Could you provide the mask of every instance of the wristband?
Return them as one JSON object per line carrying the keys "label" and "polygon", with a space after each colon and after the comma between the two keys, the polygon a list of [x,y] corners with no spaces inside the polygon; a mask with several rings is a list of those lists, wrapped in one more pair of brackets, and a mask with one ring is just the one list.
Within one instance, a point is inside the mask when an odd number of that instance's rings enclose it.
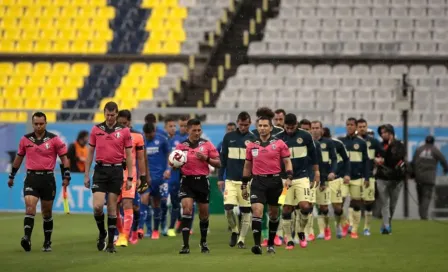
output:
{"label": "wristband", "polygon": [[127,181],[131,181],[132,182],[133,181],[133,177],[129,177],[128,176]]}
{"label": "wristband", "polygon": [[146,182],[146,175],[140,175],[140,181],[145,182]]}
{"label": "wristband", "polygon": [[288,179],[292,180],[293,178],[293,171],[289,170],[287,172],[286,170],[287,179]]}
{"label": "wristband", "polygon": [[14,168],[14,166],[11,170],[11,172],[9,176],[9,179],[14,179],[16,174],[17,173],[19,169],[18,168]]}
{"label": "wristband", "polygon": [[63,175],[64,179],[68,179],[70,182],[71,178],[71,173],[69,168],[63,168],[63,172],[64,170]]}
{"label": "wristband", "polygon": [[247,185],[251,178],[246,176],[247,177],[242,177],[242,183],[244,186],[248,186]]}

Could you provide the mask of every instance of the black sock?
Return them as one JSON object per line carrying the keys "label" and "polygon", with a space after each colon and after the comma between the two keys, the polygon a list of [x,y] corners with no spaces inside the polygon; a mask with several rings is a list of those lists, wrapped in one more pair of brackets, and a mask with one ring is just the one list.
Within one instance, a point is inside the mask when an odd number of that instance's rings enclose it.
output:
{"label": "black sock", "polygon": [[51,241],[51,237],[53,230],[53,218],[51,217],[47,217],[49,218],[43,218],[43,226],[45,241]]}
{"label": "black sock", "polygon": [[24,220],[24,235],[31,239],[31,235],[33,230],[34,224],[34,215],[25,215]]}
{"label": "black sock", "polygon": [[182,233],[184,246],[189,246],[190,227],[191,225],[192,220],[192,216],[190,215],[184,215],[182,216],[181,225]]}
{"label": "black sock", "polygon": [[113,244],[116,227],[117,221],[117,216],[113,216],[109,215],[108,218],[108,244]]}
{"label": "black sock", "polygon": [[99,215],[95,215],[94,213],[95,222],[96,220],[97,227],[101,236],[105,237],[106,235],[105,224],[104,219],[104,215],[103,213]]}
{"label": "black sock", "polygon": [[203,220],[200,220],[200,227],[201,239],[201,243],[206,242],[207,238],[208,229],[209,225],[209,219],[207,218]]}
{"label": "black sock", "polygon": [[133,218],[132,232],[133,230],[134,232],[138,230],[138,228],[140,217],[140,211],[134,211]]}
{"label": "black sock", "polygon": [[253,217],[252,220],[252,227],[254,242],[256,246],[260,246],[261,244],[261,236],[262,222],[262,218],[258,217]]}
{"label": "black sock", "polygon": [[273,246],[274,244],[274,240],[278,229],[279,223],[279,218],[277,218],[273,220],[271,219],[269,219],[269,223],[268,228],[269,226],[269,231],[268,246]]}

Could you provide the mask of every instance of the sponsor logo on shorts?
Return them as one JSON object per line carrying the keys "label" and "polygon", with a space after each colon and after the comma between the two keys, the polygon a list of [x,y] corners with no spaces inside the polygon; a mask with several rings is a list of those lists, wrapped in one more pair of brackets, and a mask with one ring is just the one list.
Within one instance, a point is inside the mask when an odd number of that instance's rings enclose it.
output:
{"label": "sponsor logo on shorts", "polygon": [[259,197],[256,195],[251,195],[251,197],[249,198],[253,199],[257,199]]}
{"label": "sponsor logo on shorts", "polygon": [[96,184],[93,184],[91,188],[94,189],[96,189],[100,187]]}
{"label": "sponsor logo on shorts", "polygon": [[26,192],[30,192],[33,191],[33,188],[29,187],[26,187],[25,190]]}

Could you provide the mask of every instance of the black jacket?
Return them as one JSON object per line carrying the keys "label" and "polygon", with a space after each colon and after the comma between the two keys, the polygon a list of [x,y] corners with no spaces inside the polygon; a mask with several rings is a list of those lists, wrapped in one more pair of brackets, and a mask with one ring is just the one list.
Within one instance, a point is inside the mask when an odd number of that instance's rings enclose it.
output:
{"label": "black jacket", "polygon": [[383,143],[384,151],[385,149],[384,158],[384,163],[378,166],[376,176],[377,179],[387,180],[402,181],[404,180],[406,173],[406,166],[405,162],[406,150],[405,146],[401,140],[394,139],[390,145]]}

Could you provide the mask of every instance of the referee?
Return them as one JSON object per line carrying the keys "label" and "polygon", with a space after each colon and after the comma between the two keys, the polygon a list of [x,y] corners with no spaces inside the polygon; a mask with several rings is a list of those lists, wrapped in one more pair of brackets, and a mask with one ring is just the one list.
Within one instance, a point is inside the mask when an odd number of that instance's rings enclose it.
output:
{"label": "referee", "polygon": [[[94,216],[99,232],[99,236],[97,242],[97,249],[101,251],[105,250],[110,253],[116,252],[113,242],[117,221],[117,203],[118,197],[121,193],[121,188],[124,180],[123,169],[125,165],[128,172],[125,190],[131,190],[133,178],[132,155],[132,138],[129,128],[117,124],[118,106],[115,102],[108,102],[104,108],[105,121],[94,126],[91,131],[90,135],[88,156],[86,160],[84,183],[85,187],[92,189],[93,199]],[[103,210],[105,194],[108,193],[107,203],[108,223],[108,230],[106,233]],[[90,186],[90,170],[94,155],[96,149],[96,162],[92,186]],[[108,235],[108,243],[105,242]]]}
{"label": "referee", "polygon": [[22,163],[25,156],[27,158],[25,162],[27,173],[24,183],[23,193],[26,207],[24,222],[24,235],[21,240],[21,245],[26,252],[31,251],[31,237],[34,225],[34,219],[36,212],[36,207],[40,198],[43,221],[43,227],[45,240],[42,249],[45,252],[51,252],[51,237],[53,230],[52,208],[56,193],[56,186],[54,172],[57,156],[59,156],[64,166],[63,181],[62,186],[68,186],[71,178],[69,168],[69,162],[66,156],[67,152],[67,147],[58,136],[46,130],[46,115],[41,112],[35,112],[32,117],[32,124],[34,132],[25,135],[21,138],[17,154],[14,160],[8,182],[10,189],[14,184],[14,179],[16,174]]}
{"label": "referee", "polygon": [[279,224],[279,206],[278,201],[283,189],[283,184],[280,174],[282,170],[282,162],[284,163],[286,176],[285,186],[290,187],[293,177],[292,164],[290,158],[290,152],[286,144],[282,141],[271,136],[271,132],[273,128],[272,119],[269,117],[260,117],[257,122],[257,128],[259,135],[258,139],[248,144],[246,148],[246,160],[243,171],[242,184],[242,194],[247,200],[249,196],[247,185],[251,178],[251,174],[254,174],[253,179],[251,184],[250,193],[251,206],[253,215],[252,222],[252,227],[255,245],[251,248],[254,254],[262,254],[261,243],[261,238],[262,218],[264,205],[268,204],[269,214],[269,235],[267,253],[275,253],[274,244],[274,240]]}

